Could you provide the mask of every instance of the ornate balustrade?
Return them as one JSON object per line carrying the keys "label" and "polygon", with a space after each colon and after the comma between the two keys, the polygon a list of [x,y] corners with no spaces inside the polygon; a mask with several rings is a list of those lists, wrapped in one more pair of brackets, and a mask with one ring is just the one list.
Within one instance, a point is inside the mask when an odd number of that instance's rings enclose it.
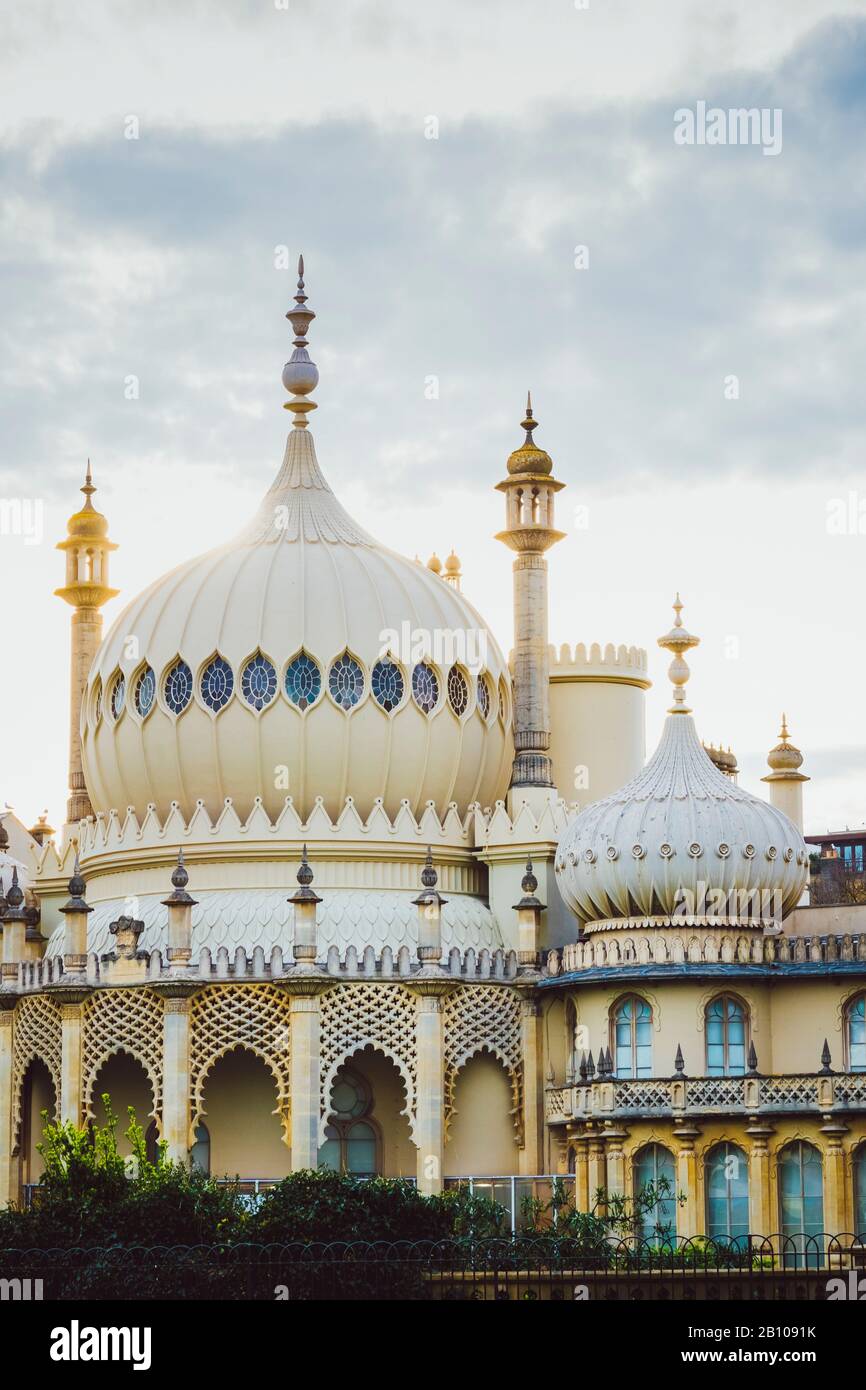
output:
{"label": "ornate balustrade", "polygon": [[707,934],[705,927],[683,919],[681,936],[668,920],[649,917],[638,931],[627,930],[617,939],[588,939],[568,944],[560,950],[551,950],[546,956],[546,975],[554,977],[595,969],[663,965],[739,964],[757,966],[828,964],[836,962],[862,962],[866,967],[866,935],[835,935],[803,937],[790,937],[783,934],[749,936],[736,932]]}
{"label": "ornate balustrade", "polygon": [[593,1119],[677,1118],[687,1116],[825,1113],[866,1110],[866,1073],[816,1073],[767,1076],[623,1079],[609,1077],[589,1082],[546,1088],[545,1109],[547,1124],[558,1125]]}

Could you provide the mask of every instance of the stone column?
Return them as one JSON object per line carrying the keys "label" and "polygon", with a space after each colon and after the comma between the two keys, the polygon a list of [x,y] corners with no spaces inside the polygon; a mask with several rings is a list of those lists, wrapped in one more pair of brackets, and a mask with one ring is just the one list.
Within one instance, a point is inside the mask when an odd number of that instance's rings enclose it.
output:
{"label": "stone column", "polygon": [[590,1210],[589,1189],[588,1156],[588,1140],[582,1133],[575,1135],[572,1141],[572,1145],[575,1155],[575,1180],[574,1201],[576,1210],[585,1213]]}
{"label": "stone column", "polygon": [[191,998],[196,986],[179,984],[160,987],[159,991],[163,996],[164,1023],[163,1028],[163,1056],[161,1138],[167,1145],[167,1157],[172,1161],[186,1165],[189,1161],[190,1143],[191,1108],[190,1044],[191,1036]]}
{"label": "stone column", "polygon": [[13,1173],[12,1151],[13,1147],[12,1122],[13,1098],[13,1054],[14,1032],[14,998],[0,996],[0,1208],[4,1208],[18,1197],[18,1187],[17,1172]]}
{"label": "stone column", "polygon": [[523,1143],[519,1153],[519,1173],[538,1176],[543,1170],[543,1110],[541,1008],[533,994],[525,993],[521,1001],[521,1048],[523,1079]]}
{"label": "stone column", "polygon": [[594,1129],[588,1129],[587,1171],[588,1189],[587,1210],[592,1212],[601,1191],[602,1199],[598,1208],[599,1214],[603,1214],[607,1205],[604,1199],[607,1189],[606,1147],[602,1134]]}
{"label": "stone column", "polygon": [[416,1032],[417,1036],[417,1083],[416,1106],[417,1182],[419,1191],[428,1195],[441,1192],[443,1184],[445,1133],[444,1078],[444,1036],[443,999],[456,988],[456,983],[443,977],[416,978],[409,987],[417,994]]}
{"label": "stone column", "polygon": [[323,976],[307,974],[289,980],[284,986],[291,994],[291,1055],[290,1064],[291,1110],[290,1139],[292,1172],[316,1170],[318,1166],[321,1076],[320,1051],[321,1025],[320,998],[331,983]]}
{"label": "stone column", "polygon": [[[690,1238],[703,1233],[704,1222],[701,1215],[698,1191],[698,1179],[695,1143],[701,1132],[697,1125],[681,1124],[674,1129],[673,1134],[678,1143],[676,1158],[676,1190],[671,1194],[676,1206],[676,1230],[679,1237]],[[682,1194],[686,1200],[681,1204],[679,1199]]]}
{"label": "stone column", "polygon": [[626,1192],[624,1143],[628,1136],[628,1131],[623,1128],[606,1126],[603,1133],[607,1148],[606,1162],[607,1168],[607,1191],[612,1195],[624,1196]]}
{"label": "stone column", "polygon": [[749,1216],[750,1234],[766,1239],[777,1231],[779,1224],[773,1210],[770,1169],[769,1140],[775,1130],[769,1125],[754,1119],[745,1129],[751,1140],[749,1167]]}
{"label": "stone column", "polygon": [[84,1002],[89,991],[65,991],[59,996],[62,1040],[61,1067],[61,1095],[57,1098],[60,1123],[69,1123],[79,1128],[82,1124]]}
{"label": "stone column", "polygon": [[832,1236],[854,1229],[848,1218],[847,1185],[845,1167],[845,1157],[842,1145],[844,1136],[850,1127],[840,1121],[828,1118],[820,1127],[821,1133],[825,1136],[826,1144],[823,1163],[824,1173],[824,1230]]}

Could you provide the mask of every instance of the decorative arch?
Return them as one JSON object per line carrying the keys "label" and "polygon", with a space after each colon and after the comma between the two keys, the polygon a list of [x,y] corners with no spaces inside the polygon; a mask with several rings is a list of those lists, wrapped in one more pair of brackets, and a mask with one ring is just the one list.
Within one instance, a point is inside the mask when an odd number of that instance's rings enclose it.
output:
{"label": "decorative arch", "polygon": [[191,1010],[190,1063],[190,1145],[194,1142],[195,1129],[205,1112],[204,1091],[207,1078],[219,1060],[236,1049],[248,1050],[264,1062],[274,1079],[277,1093],[277,1105],[274,1112],[280,1116],[285,1141],[289,1143],[291,1110],[290,1073],[291,1049],[291,1005],[287,995],[267,984],[231,985],[206,989],[193,998]]}
{"label": "decorative arch", "polygon": [[523,1075],[521,1037],[521,1001],[517,991],[499,986],[472,985],[460,989],[446,998],[443,1011],[444,1049],[444,1109],[445,1131],[447,1136],[454,1110],[454,1093],[458,1074],[471,1058],[485,1051],[494,1056],[505,1069],[511,1086],[513,1122],[519,1145],[523,1143]]}
{"label": "decorative arch", "polygon": [[15,1013],[13,1044],[13,1086],[12,1135],[13,1147],[17,1145],[20,1136],[23,1087],[28,1069],[32,1061],[39,1060],[47,1067],[54,1087],[58,1114],[60,1109],[61,1089],[62,1030],[60,1009],[55,1001],[43,995],[29,995],[20,1000]]}
{"label": "decorative arch", "polygon": [[413,998],[401,985],[345,984],[337,986],[323,995],[321,1005],[321,1078],[319,1142],[324,1142],[331,1091],[338,1071],[357,1052],[370,1048],[383,1054],[396,1066],[404,1086],[405,1102],[402,1112],[407,1117],[413,1142],[417,1145],[416,1130],[417,1055],[416,1010]]}
{"label": "decorative arch", "polygon": [[150,1083],[154,1104],[151,1114],[154,1119],[161,1122],[162,1092],[163,1006],[161,999],[151,990],[146,988],[98,989],[86,1000],[83,1011],[82,1112],[88,1121],[95,1118],[92,1104],[95,1079],[102,1065],[111,1057],[119,1053],[126,1053],[143,1067]]}

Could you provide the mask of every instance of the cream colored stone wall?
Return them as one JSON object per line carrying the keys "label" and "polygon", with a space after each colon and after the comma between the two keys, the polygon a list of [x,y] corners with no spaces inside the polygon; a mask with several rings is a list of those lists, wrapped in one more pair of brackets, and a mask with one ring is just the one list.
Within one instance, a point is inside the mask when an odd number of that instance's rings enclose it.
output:
{"label": "cream colored stone wall", "polygon": [[[646,762],[645,706],[646,668],[639,663],[636,653],[634,669],[609,664],[607,679],[605,663],[600,660],[575,664],[561,661],[551,665],[550,694],[551,740],[550,750],[557,789],[566,802],[577,802],[581,808],[612,793],[636,776]],[[626,679],[616,679],[617,674],[627,677],[630,669],[634,685]],[[588,786],[582,786],[584,767],[588,773]]]}
{"label": "cream colored stone wall", "polygon": [[139,1124],[146,1132],[151,1122],[154,1100],[150,1084],[143,1068],[135,1059],[125,1052],[120,1052],[108,1058],[97,1072],[93,1088],[92,1111],[97,1124],[102,1125],[106,1122],[106,1113],[102,1101],[103,1094],[108,1093],[112,1111],[117,1119],[117,1150],[126,1157],[133,1152],[124,1132],[129,1126],[128,1107],[133,1106]]}
{"label": "cream colored stone wall", "polygon": [[219,1060],[209,1074],[204,1089],[205,1112],[203,1119],[211,1138],[211,1174],[216,1177],[224,1176],[269,1179],[285,1177],[290,1169],[290,1152],[283,1140],[280,1117],[274,1113],[277,1102],[275,1082],[264,1062],[249,1051],[235,1050]]}
{"label": "cream colored stone wall", "polygon": [[487,1053],[471,1058],[459,1074],[455,1088],[454,1111],[445,1152],[445,1176],[517,1174],[519,1156],[513,1118],[511,1087],[508,1076],[499,1062]]}

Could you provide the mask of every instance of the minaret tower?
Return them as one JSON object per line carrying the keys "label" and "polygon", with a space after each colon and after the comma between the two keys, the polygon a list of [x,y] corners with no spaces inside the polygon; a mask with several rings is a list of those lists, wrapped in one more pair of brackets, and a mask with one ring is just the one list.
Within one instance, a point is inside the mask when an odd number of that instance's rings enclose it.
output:
{"label": "minaret tower", "polygon": [[92,505],[92,495],[96,492],[88,459],[85,483],[81,489],[86,499],[84,506],[69,519],[67,537],[56,547],[66,552],[66,577],[64,586],[54,592],[72,606],[69,771],[69,794],[64,841],[68,836],[69,828],[93,813],[83,775],[80,736],[81,703],[89,670],[102,638],[103,623],[101,607],[120,591],[109,587],[109,553],[118,547],[108,539],[108,521]]}
{"label": "minaret tower", "polygon": [[803,761],[803,755],[790,741],[786,718],[784,712],[779,736],[780,742],[769,752],[767,761],[771,771],[762,780],[770,785],[769,795],[770,803],[785,814],[802,833],[804,824],[803,801],[803,783],[811,779],[800,771]]}
{"label": "minaret tower", "polygon": [[552,763],[548,752],[550,743],[547,551],[565,535],[554,528],[554,497],[565,485],[552,477],[552,459],[534,442],[533,433],[537,426],[528,395],[526,416],[521,425],[526,432],[525,442],[508,457],[508,477],[495,486],[506,495],[506,528],[495,537],[517,553],[513,567],[514,637],[513,673],[515,754],[510,789],[553,789]]}

